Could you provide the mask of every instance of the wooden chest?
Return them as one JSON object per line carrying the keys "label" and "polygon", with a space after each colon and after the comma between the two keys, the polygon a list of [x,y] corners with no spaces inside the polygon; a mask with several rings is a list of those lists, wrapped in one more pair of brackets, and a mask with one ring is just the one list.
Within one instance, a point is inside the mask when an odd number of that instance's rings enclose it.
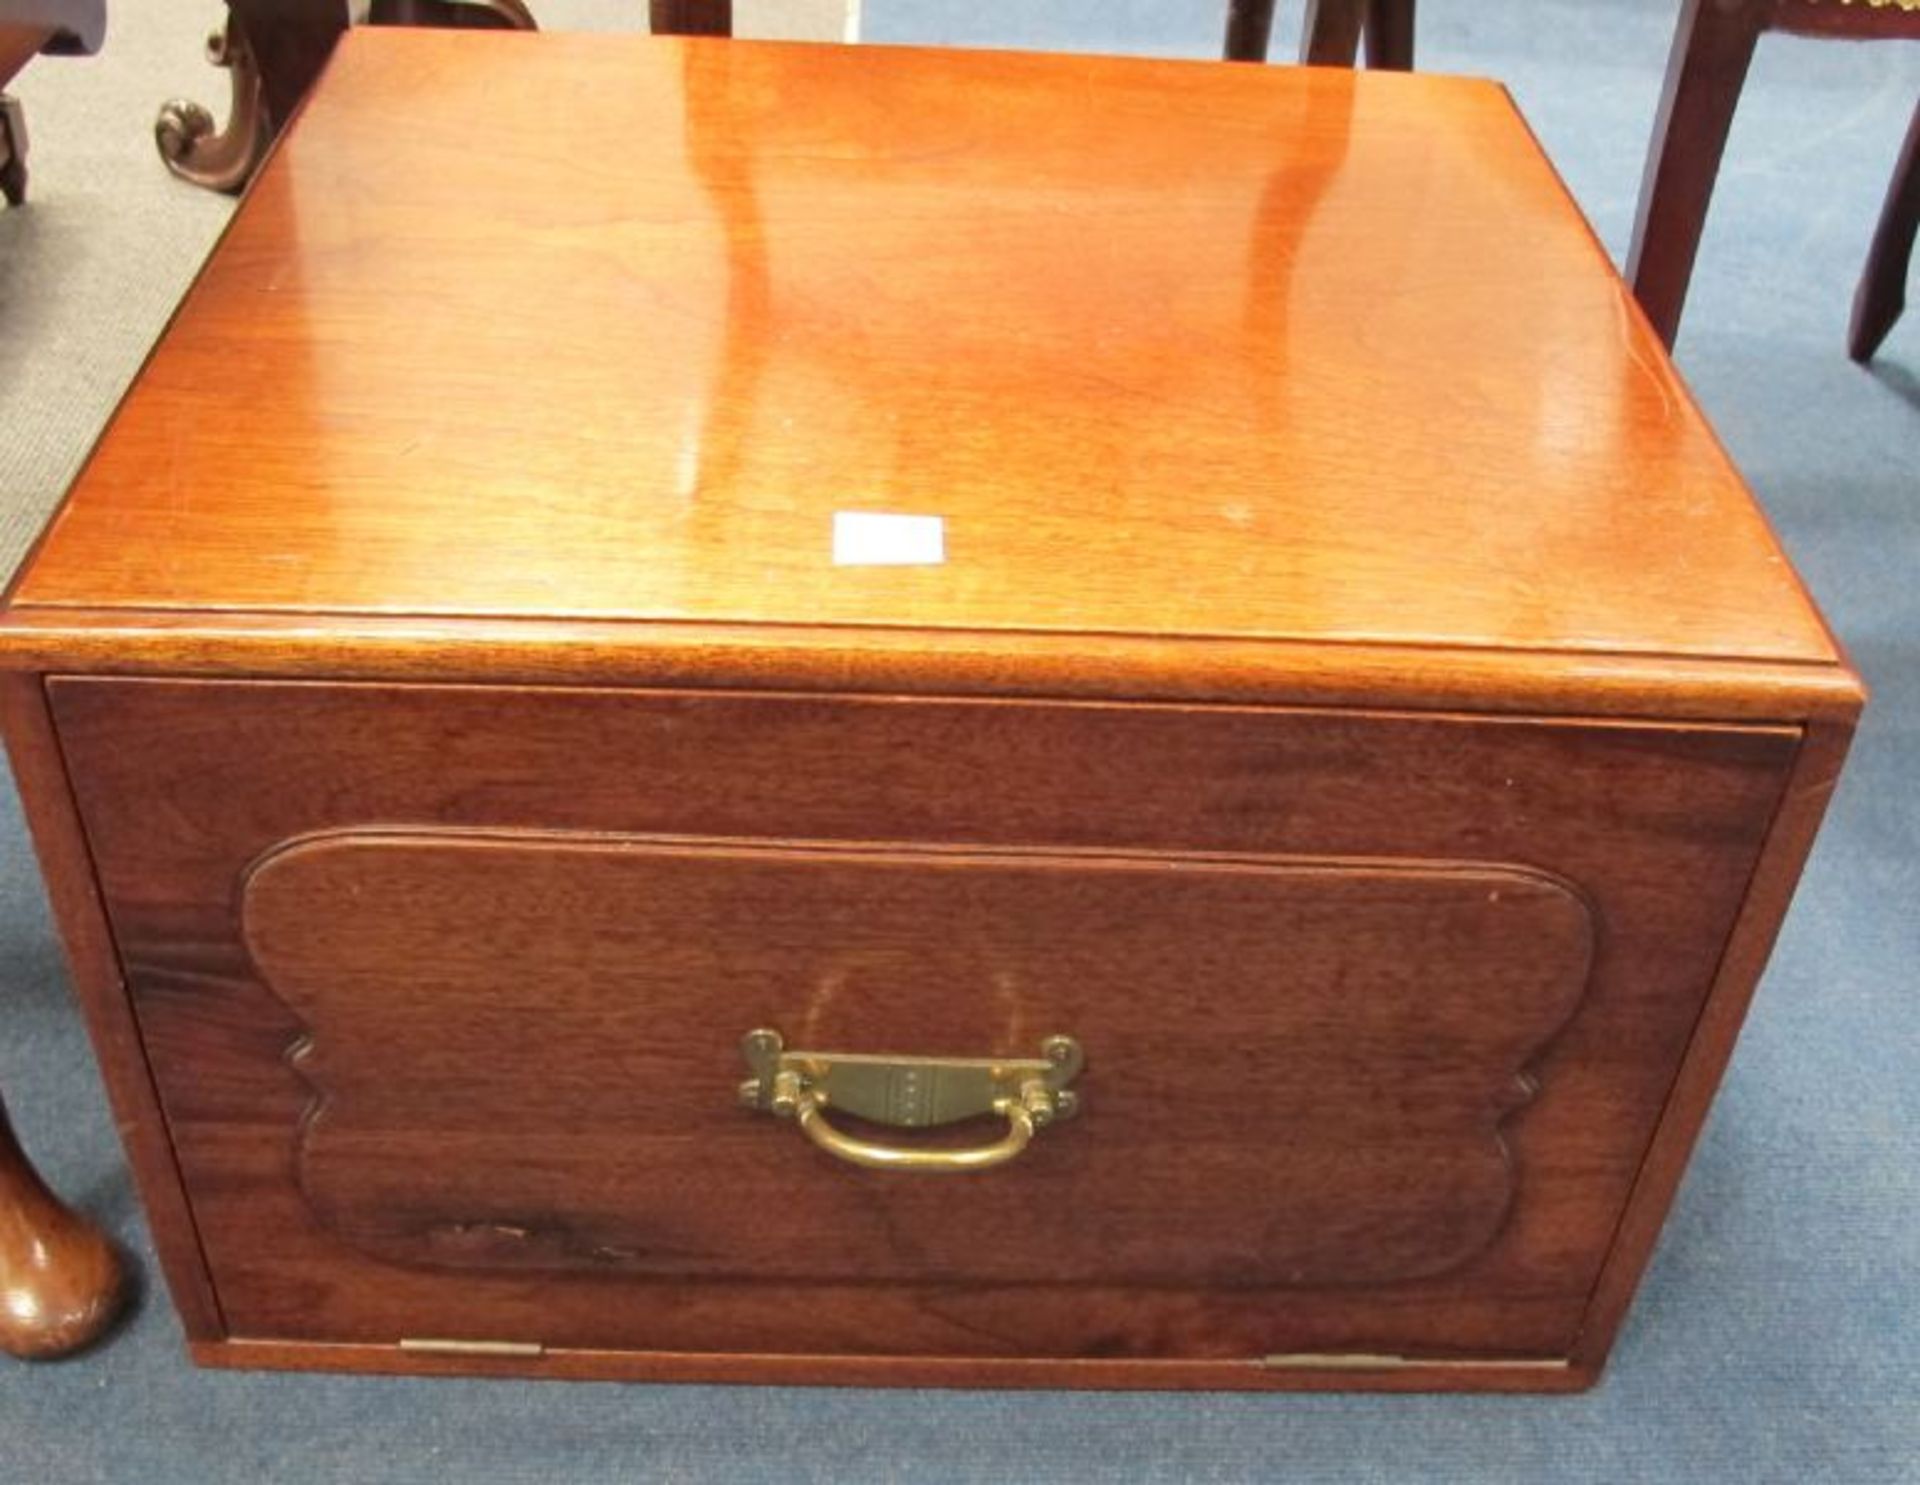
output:
{"label": "wooden chest", "polygon": [[397,31],[354,33],[238,215],[15,588],[0,631],[7,733],[89,1019],[194,1357],[214,1364],[877,1383],[1565,1389],[1593,1380],[1645,1264],[1839,767],[1862,694],[1747,493],[1501,89],[1478,82],[1079,58]]}

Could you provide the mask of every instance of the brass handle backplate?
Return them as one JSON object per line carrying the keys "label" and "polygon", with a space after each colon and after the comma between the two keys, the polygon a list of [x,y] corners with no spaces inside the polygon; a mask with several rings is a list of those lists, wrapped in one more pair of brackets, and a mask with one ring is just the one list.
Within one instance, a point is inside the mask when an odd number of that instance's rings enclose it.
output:
{"label": "brass handle backplate", "polygon": [[[1039,1129],[1077,1112],[1079,1095],[1067,1086],[1082,1068],[1083,1054],[1071,1036],[1048,1037],[1037,1059],[938,1059],[786,1050],[780,1033],[762,1028],[744,1037],[741,1050],[754,1075],[740,1085],[739,1098],[744,1105],[795,1121],[812,1143],[843,1161],[870,1168],[934,1173],[976,1171],[1003,1164],[1022,1153]],[[860,1140],[833,1125],[826,1115],[831,1108],[873,1123],[902,1128],[931,1127],[996,1114],[1008,1121],[1004,1136],[990,1144],[962,1149],[919,1148]]]}

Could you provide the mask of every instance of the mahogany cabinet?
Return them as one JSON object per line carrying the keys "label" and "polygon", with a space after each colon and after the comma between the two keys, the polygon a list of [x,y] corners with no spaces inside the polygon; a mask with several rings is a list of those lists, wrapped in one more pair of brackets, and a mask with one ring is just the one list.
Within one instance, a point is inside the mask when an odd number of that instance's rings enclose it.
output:
{"label": "mahogany cabinet", "polygon": [[[651,1378],[1194,1387],[1575,1388],[1594,1379],[1654,1242],[1838,770],[1862,693],[1736,474],[1501,90],[1465,81],[1138,62],[671,40],[355,31],[276,152],[14,588],[0,628],[5,727],[82,996],[194,1357],[213,1364]],[[488,152],[470,147],[475,99],[512,114]]]}

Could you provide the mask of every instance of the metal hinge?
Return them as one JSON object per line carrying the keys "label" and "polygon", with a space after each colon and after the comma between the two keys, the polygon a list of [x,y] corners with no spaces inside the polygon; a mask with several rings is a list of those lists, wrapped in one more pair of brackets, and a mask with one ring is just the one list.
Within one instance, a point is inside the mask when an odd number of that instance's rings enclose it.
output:
{"label": "metal hinge", "polygon": [[402,1338],[398,1344],[401,1351],[418,1353],[510,1357],[537,1357],[544,1354],[545,1349],[542,1344],[505,1341],[431,1338]]}
{"label": "metal hinge", "polygon": [[1408,1358],[1395,1355],[1356,1353],[1333,1354],[1292,1353],[1267,1355],[1257,1359],[1257,1365],[1268,1369],[1312,1369],[1363,1370],[1399,1368],[1412,1364]]}
{"label": "metal hinge", "polygon": [[1522,1368],[1563,1371],[1570,1364],[1564,1359],[1517,1358],[1511,1359],[1423,1359],[1390,1354],[1346,1353],[1332,1354],[1290,1353],[1269,1355],[1258,1358],[1255,1364],[1266,1369],[1389,1370],[1413,1367],[1439,1367],[1451,1369]]}

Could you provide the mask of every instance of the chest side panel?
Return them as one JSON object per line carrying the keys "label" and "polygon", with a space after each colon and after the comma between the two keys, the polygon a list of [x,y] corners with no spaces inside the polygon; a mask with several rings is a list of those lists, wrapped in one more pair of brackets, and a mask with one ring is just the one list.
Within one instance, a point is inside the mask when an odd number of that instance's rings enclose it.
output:
{"label": "chest side panel", "polygon": [[[450,1333],[619,1349],[990,1355],[1247,1356],[1320,1350],[1552,1357],[1568,1347],[1770,821],[1797,733],[1306,712],[637,693],[56,680],[57,721],[216,1285],[235,1335],[381,1342]],[[1017,1058],[1056,1030],[1083,1040],[1085,1110],[1004,1169],[948,1179],[851,1169],[733,1101],[741,1033],[766,1023],[796,1043],[849,1052]]]}

